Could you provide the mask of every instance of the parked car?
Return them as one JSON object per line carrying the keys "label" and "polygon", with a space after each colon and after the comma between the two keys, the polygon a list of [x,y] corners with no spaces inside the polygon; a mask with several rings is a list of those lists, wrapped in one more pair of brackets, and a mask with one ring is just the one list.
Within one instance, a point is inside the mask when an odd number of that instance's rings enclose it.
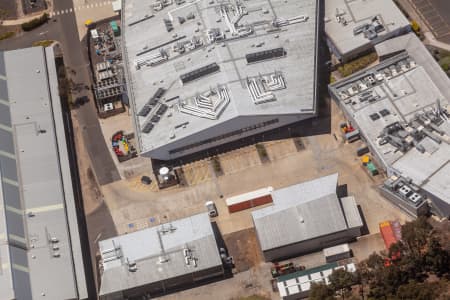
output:
{"label": "parked car", "polygon": [[206,207],[208,211],[209,216],[212,217],[216,217],[218,216],[218,212],[214,202],[212,201],[207,201],[205,204]]}

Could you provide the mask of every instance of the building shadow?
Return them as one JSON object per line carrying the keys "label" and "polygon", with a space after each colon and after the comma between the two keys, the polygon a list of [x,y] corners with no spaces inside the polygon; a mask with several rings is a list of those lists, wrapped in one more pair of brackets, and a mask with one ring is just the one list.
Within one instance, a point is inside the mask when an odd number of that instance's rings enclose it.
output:
{"label": "building shadow", "polygon": [[365,216],[360,205],[357,205],[359,214],[360,214],[361,219],[363,223],[363,227],[361,229],[361,235],[366,235],[370,234],[366,220]]}

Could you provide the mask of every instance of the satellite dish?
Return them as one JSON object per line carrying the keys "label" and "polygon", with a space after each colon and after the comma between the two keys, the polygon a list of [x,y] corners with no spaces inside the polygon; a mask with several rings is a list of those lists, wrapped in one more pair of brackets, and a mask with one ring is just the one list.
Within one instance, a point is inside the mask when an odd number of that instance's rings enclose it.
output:
{"label": "satellite dish", "polygon": [[169,168],[165,167],[161,167],[163,168],[160,168],[159,173],[161,176],[165,176],[169,174]]}

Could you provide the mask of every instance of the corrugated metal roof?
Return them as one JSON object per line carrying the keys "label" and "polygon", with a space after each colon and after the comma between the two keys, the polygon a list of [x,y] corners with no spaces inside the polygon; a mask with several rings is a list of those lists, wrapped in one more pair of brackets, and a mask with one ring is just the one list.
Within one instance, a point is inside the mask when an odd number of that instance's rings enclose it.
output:
{"label": "corrugated metal roof", "polygon": [[[57,80],[53,49],[49,48],[34,47],[30,48],[0,53],[0,158],[1,206],[6,208],[0,212],[0,248],[0,264],[4,269],[0,274],[0,291],[11,291],[12,298],[23,299],[39,299],[43,297],[50,299],[70,299],[87,298],[83,265],[81,253],[70,171]],[[58,249],[54,250],[48,239],[56,237]]]}
{"label": "corrugated metal roof", "polygon": [[274,205],[252,212],[253,219],[260,244],[263,251],[307,240],[347,229],[346,218],[341,207],[340,201],[337,197],[336,192],[338,174],[331,175],[281,189],[273,192]]}
{"label": "corrugated metal roof", "polygon": [[349,228],[360,227],[364,226],[357,206],[356,199],[352,196],[347,196],[349,197],[345,197],[341,198],[342,207],[346,218],[347,224]]}
{"label": "corrugated metal roof", "polygon": [[[187,274],[221,265],[222,263],[209,217],[207,213],[202,213],[161,226],[153,227],[132,233],[105,240],[99,242],[99,246],[102,257],[103,272],[101,276],[101,282],[100,295],[104,295]],[[192,263],[186,266],[183,251],[186,248],[190,249],[197,260],[197,268]],[[127,261],[136,263],[137,270],[133,272],[128,271]],[[115,258],[114,249],[121,254],[121,258]],[[164,250],[162,251],[158,235],[158,230]],[[163,263],[159,262],[161,257],[169,259]]]}

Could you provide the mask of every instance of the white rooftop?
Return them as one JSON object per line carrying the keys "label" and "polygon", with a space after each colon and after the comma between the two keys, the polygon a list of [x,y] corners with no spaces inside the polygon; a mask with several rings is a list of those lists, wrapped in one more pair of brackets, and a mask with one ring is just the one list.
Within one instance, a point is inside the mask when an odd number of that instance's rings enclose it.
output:
{"label": "white rooftop", "polygon": [[[179,6],[174,2],[162,8],[140,0],[125,0],[123,10],[123,28],[125,56],[130,94],[136,115],[140,113],[159,88],[166,90],[162,96],[148,106],[151,110],[136,117],[142,153],[182,139],[193,134],[240,116],[261,115],[305,114],[310,115],[315,113],[316,64],[317,40],[317,0],[285,1],[268,1],[263,0],[243,1],[228,1],[214,2],[206,0],[188,1]],[[197,79],[187,73],[209,66],[207,70]],[[257,62],[248,62],[246,54],[261,52]],[[149,122],[150,131],[146,134],[142,130]],[[182,83],[182,77],[190,81]],[[168,111],[159,108],[165,105]]]}
{"label": "white rooftop", "polygon": [[0,299],[87,299],[86,282],[80,240],[70,168],[56,74],[55,58],[51,48],[35,47],[7,52],[0,52],[0,292]]}
{"label": "white rooftop", "polygon": [[[217,266],[221,266],[222,263],[209,217],[207,213],[202,213],[164,225],[148,228],[143,230],[101,241],[99,243],[103,269],[101,276],[101,286],[99,294],[104,295],[133,288],[160,281],[196,272]],[[184,249],[189,249],[196,261],[196,267],[192,260],[188,266],[185,262]],[[132,271],[128,270],[130,264],[135,264],[136,269]]]}
{"label": "white rooftop", "polygon": [[[409,22],[392,0],[325,0],[325,31],[328,37],[333,43],[342,55],[344,55],[365,45],[370,43],[374,44],[384,36],[396,30],[409,26]],[[377,37],[371,40],[364,36],[364,33],[354,34],[354,29],[362,25],[371,23],[374,17],[379,17],[381,25],[385,29],[377,33]]]}
{"label": "white rooftop", "polygon": [[[368,142],[381,160],[385,168],[412,180],[417,185],[450,204],[450,196],[449,181],[450,175],[448,166],[450,149],[450,123],[442,113],[442,121],[436,127],[442,134],[435,132],[419,141],[418,146],[424,153],[413,147],[404,153],[389,143],[385,144],[380,143],[380,135],[385,127],[396,122],[403,124],[413,121],[418,114],[422,115],[427,113],[436,114],[438,103],[442,110],[450,109],[450,80],[442,70],[425,47],[413,33],[386,41],[376,46],[377,51],[383,56],[396,55],[372,68],[363,71],[330,86],[330,90],[340,102],[347,115],[356,122],[356,126],[362,131]],[[373,99],[361,101],[365,93],[369,93]],[[372,86],[367,84],[370,76],[374,79]],[[374,114],[379,115],[374,121],[370,116]],[[382,110],[390,112],[383,116]],[[439,144],[434,136],[441,140]],[[399,53],[401,49],[405,50]]]}

